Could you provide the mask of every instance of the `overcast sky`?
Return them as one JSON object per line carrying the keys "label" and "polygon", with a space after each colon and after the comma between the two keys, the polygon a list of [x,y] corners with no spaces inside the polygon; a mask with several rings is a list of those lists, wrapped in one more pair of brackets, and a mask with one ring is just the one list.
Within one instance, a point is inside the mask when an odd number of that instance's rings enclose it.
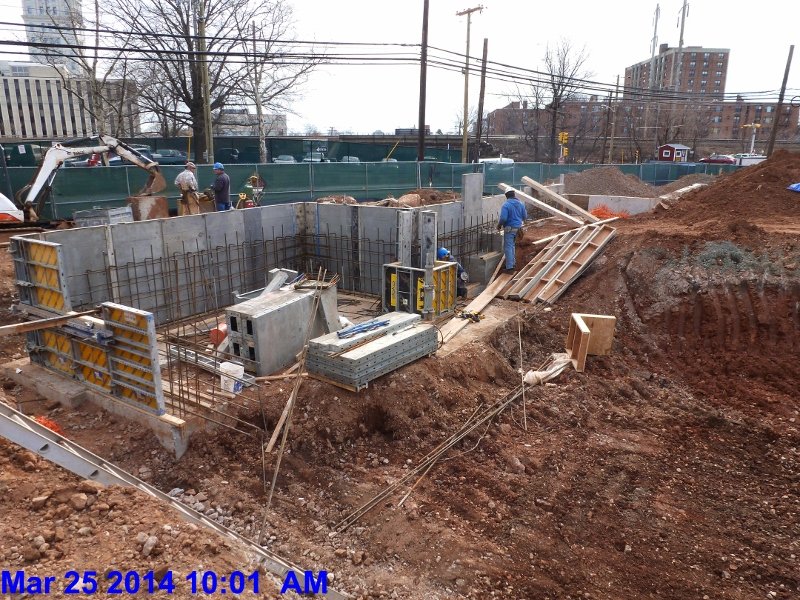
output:
{"label": "overcast sky", "polygon": [[[484,38],[488,38],[488,60],[528,69],[542,69],[546,48],[564,39],[587,52],[586,70],[593,74],[591,79],[611,88],[617,75],[624,79],[624,67],[649,58],[655,8],[660,5],[658,42],[677,47],[679,37],[678,20],[683,0],[608,0],[534,1],[526,0],[430,0],[429,45],[463,55],[466,49],[466,17],[455,16],[457,12],[483,4],[485,10],[472,14],[470,108],[477,108],[479,87],[479,59]],[[684,45],[731,49],[726,93],[779,90],[790,44],[800,41],[800,2],[793,0],[761,0],[755,3],[738,0],[691,0],[685,27]],[[311,125],[326,133],[331,127],[341,132],[371,133],[418,126],[419,66],[397,64],[386,66],[320,66],[310,79],[288,119],[289,130],[302,133]],[[293,7],[297,39],[318,41],[320,49],[326,42],[421,43],[423,0],[288,0]],[[426,120],[432,130],[452,131],[463,109],[464,77],[459,73],[429,66]],[[506,105],[516,92],[513,82],[487,80],[486,112]],[[789,78],[787,100],[800,94],[800,48]],[[373,47],[358,49],[329,46],[329,51],[394,52],[419,53],[419,48]],[[0,0],[7,20],[21,20],[21,0]],[[464,60],[451,54],[453,60]]]}

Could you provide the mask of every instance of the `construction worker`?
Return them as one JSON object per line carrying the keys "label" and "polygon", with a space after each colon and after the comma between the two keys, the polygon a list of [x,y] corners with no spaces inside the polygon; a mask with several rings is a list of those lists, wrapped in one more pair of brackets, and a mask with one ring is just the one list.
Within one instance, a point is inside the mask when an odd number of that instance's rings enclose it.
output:
{"label": "construction worker", "polygon": [[457,268],[457,296],[461,298],[466,298],[467,294],[467,283],[469,279],[468,274],[459,262],[455,260],[449,250],[444,247],[440,247],[437,252],[437,259],[441,261],[456,262]]}
{"label": "construction worker", "polygon": [[506,200],[501,208],[497,229],[504,231],[504,240],[505,266],[504,273],[514,273],[516,268],[515,259],[515,239],[523,223],[527,218],[527,213],[524,205],[520,200],[516,198],[514,190],[509,190],[505,192]]}
{"label": "construction worker", "polygon": [[185,170],[178,174],[175,180],[175,184],[181,192],[181,197],[178,208],[178,216],[188,215],[201,214],[198,191],[198,185],[196,177],[196,165],[191,161],[186,163]]}
{"label": "construction worker", "polygon": [[230,178],[225,172],[223,163],[215,162],[213,168],[216,178],[213,187],[217,211],[231,210],[230,189]]}

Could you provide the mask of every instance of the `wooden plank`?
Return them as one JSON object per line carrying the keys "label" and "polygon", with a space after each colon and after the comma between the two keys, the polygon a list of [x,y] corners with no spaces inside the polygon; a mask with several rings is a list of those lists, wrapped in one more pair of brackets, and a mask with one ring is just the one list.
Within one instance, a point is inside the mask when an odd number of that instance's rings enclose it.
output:
{"label": "wooden plank", "polygon": [[528,185],[554,202],[558,203],[559,205],[580,215],[590,222],[595,223],[601,221],[598,217],[583,209],[567,199],[551,190],[527,176],[523,176],[521,179],[522,182]]}
{"label": "wooden plank", "polygon": [[[513,275],[505,273],[500,275],[482,292],[465,307],[462,311],[477,313],[481,312],[500,292],[511,279]],[[443,339],[443,344],[450,340],[466,326],[470,321],[465,319],[454,317],[440,329]]]}
{"label": "wooden plank", "polygon": [[555,302],[566,290],[583,272],[602,251],[609,241],[614,237],[616,230],[601,225],[602,229],[597,231],[597,235],[593,236],[586,245],[578,250],[575,254],[572,261],[564,265],[557,275],[560,284],[556,286],[548,286],[539,292],[537,299],[549,303]]}
{"label": "wooden plank", "polygon": [[310,376],[315,379],[338,387],[352,392],[358,392],[358,390],[353,386],[348,385],[328,378],[316,373],[311,373]]}
{"label": "wooden plank", "polygon": [[0,328],[0,336],[9,335],[13,335],[66,325],[71,321],[80,317],[97,314],[100,309],[93,309],[88,311],[78,312],[72,312],[65,315],[37,320],[2,326]]}
{"label": "wooden plank", "polygon": [[514,190],[518,197],[523,200],[546,212],[576,225],[583,225],[584,221],[582,220],[567,214],[523,192],[503,183],[499,183],[498,186],[503,192],[510,190]]}

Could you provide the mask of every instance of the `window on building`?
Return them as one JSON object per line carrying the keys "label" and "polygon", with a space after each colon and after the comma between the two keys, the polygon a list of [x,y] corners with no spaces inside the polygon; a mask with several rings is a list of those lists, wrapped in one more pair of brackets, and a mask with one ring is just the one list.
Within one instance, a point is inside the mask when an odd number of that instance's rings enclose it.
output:
{"label": "window on building", "polygon": [[721,123],[722,121],[722,117],[720,116],[716,116],[712,117],[712,122],[715,123]]}
{"label": "window on building", "polygon": [[767,124],[772,123],[773,119],[772,117],[765,117],[762,122],[765,124]]}
{"label": "window on building", "polygon": [[691,54],[691,58],[694,59],[695,59],[697,54],[696,52],[692,52]]}
{"label": "window on building", "polygon": [[695,61],[691,61],[689,64],[690,67],[694,67],[696,66],[696,62]]}
{"label": "window on building", "polygon": [[690,87],[690,88],[694,86],[694,81],[693,79],[689,79],[687,83],[688,87]]}
{"label": "window on building", "polygon": [[703,56],[706,60],[710,57],[710,53],[706,52]]}
{"label": "window on building", "polygon": [[701,80],[701,87],[705,87],[707,85],[707,81],[705,80]]}
{"label": "window on building", "polygon": [[767,106],[765,112],[767,113],[771,113],[774,111],[774,107],[772,106]]}
{"label": "window on building", "polygon": [[703,66],[704,68],[708,68],[709,66],[709,65],[708,61],[704,61]]}
{"label": "window on building", "polygon": [[718,53],[718,58],[720,59],[724,59],[725,57],[725,53]]}
{"label": "window on building", "polygon": [[715,80],[715,82],[714,82],[716,87],[717,87],[721,86],[721,80]]}
{"label": "window on building", "polygon": [[716,71],[715,74],[716,76],[721,77],[722,73],[722,71]]}

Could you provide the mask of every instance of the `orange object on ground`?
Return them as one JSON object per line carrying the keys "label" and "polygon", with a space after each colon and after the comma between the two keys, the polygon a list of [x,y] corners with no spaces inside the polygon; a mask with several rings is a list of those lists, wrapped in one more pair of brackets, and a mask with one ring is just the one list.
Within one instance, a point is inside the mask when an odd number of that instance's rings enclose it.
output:
{"label": "orange object on ground", "polygon": [[220,325],[210,330],[210,339],[211,343],[215,346],[219,346],[224,340],[227,336],[228,332],[228,328],[227,324],[220,324]]}
{"label": "orange object on ground", "polygon": [[598,205],[589,212],[600,219],[606,219],[615,217],[622,218],[626,218],[630,217],[630,213],[626,211],[622,211],[616,212],[612,211],[607,205],[602,204]]}
{"label": "orange object on ground", "polygon": [[41,425],[60,435],[65,435],[63,430],[61,428],[56,422],[49,418],[45,416],[39,415],[41,416],[36,416],[34,420]]}

